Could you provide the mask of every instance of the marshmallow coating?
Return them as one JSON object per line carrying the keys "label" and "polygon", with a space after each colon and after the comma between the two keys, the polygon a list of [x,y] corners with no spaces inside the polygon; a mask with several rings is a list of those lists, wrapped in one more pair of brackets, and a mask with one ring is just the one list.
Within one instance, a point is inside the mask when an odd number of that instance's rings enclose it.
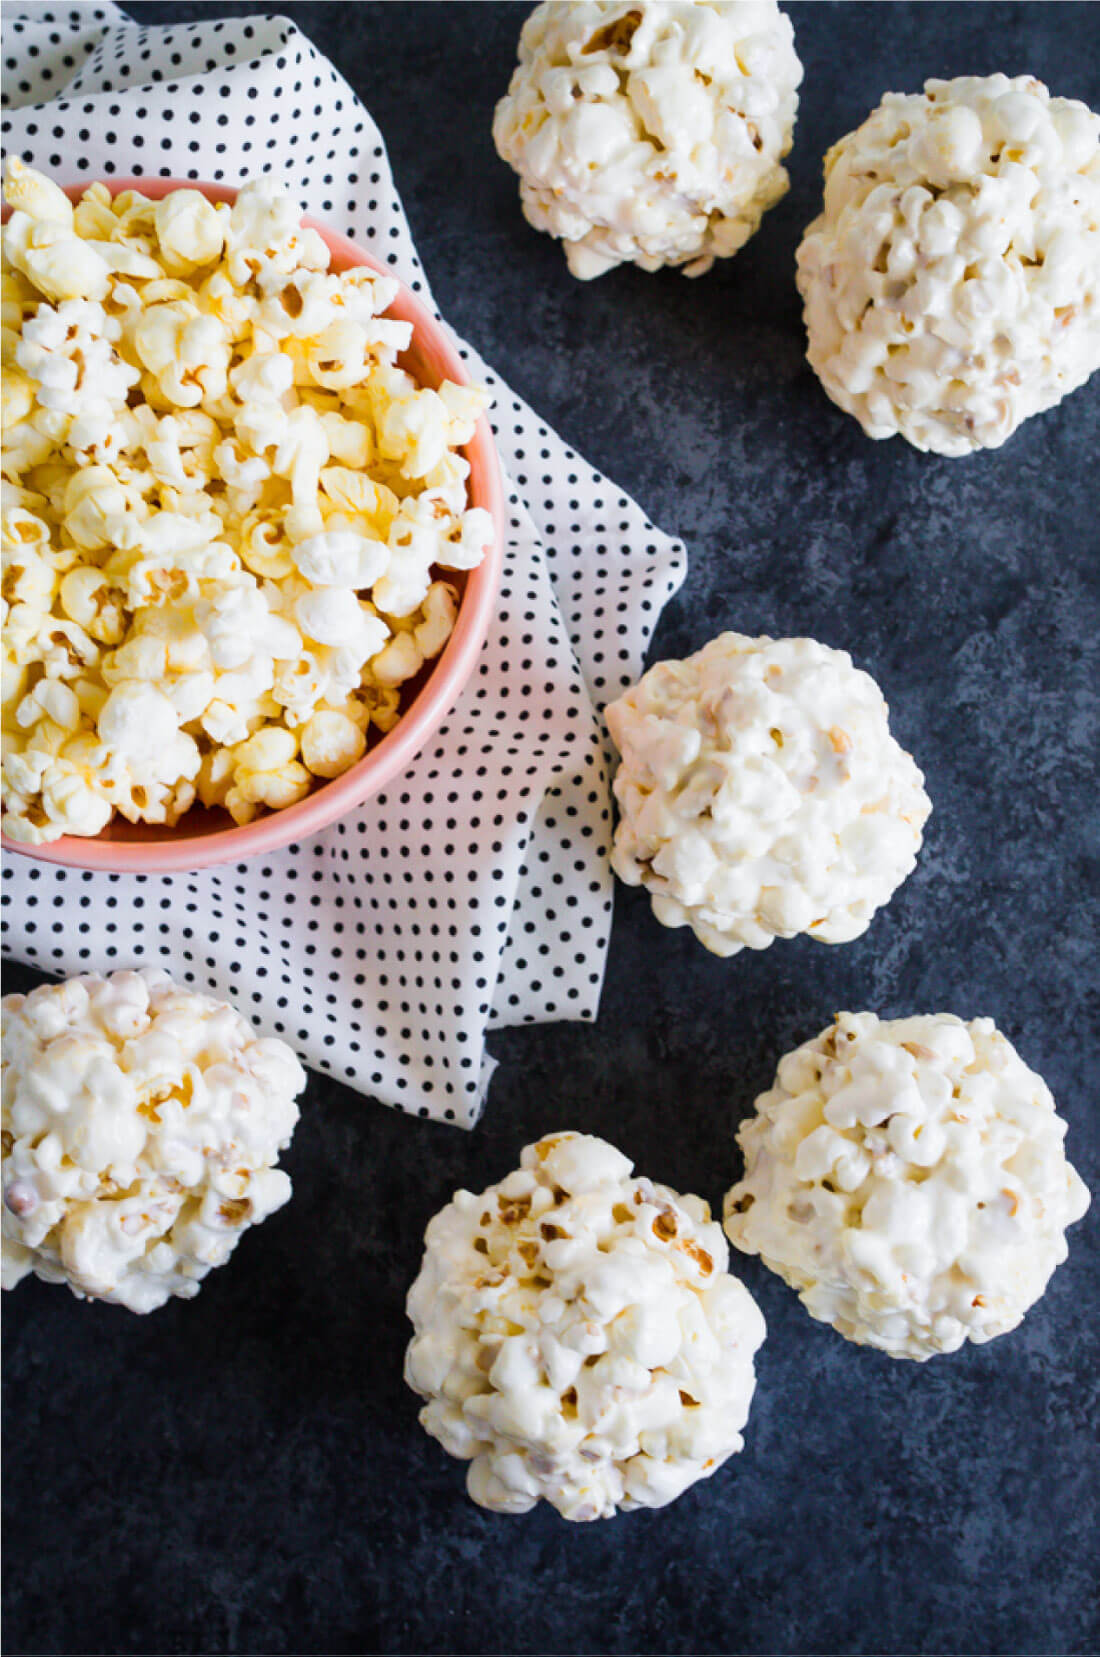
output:
{"label": "marshmallow coating", "polygon": [[407,1351],[405,1373],[409,1386],[427,1400],[420,1422],[453,1456],[470,1461],[466,1486],[475,1502],[499,1512],[521,1513],[545,1498],[568,1520],[585,1521],[668,1503],[739,1450],[755,1382],[752,1356],[764,1338],[764,1321],[747,1290],[727,1273],[728,1249],[706,1203],[632,1176],[630,1160],[598,1137],[560,1132],[523,1149],[520,1168],[479,1195],[461,1189],[428,1226],[423,1264],[406,1302],[415,1333]]}
{"label": "marshmallow coating", "polygon": [[988,1018],[965,1022],[947,1013],[881,1021],[874,1013],[839,1014],[828,1029],[781,1060],[774,1087],[756,1101],[756,1115],[743,1124],[737,1137],[745,1158],[745,1176],[726,1193],[724,1226],[735,1247],[759,1257],[795,1289],[811,1316],[831,1324],[849,1340],[918,1361],[956,1350],[967,1340],[981,1344],[1017,1326],[1067,1254],[1065,1228],[1086,1213],[1090,1195],[1063,1153],[1066,1126],[1047,1087]]}
{"label": "marshmallow coating", "polygon": [[920,770],[889,732],[888,707],[872,677],[853,666],[849,655],[809,639],[769,639],[724,633],[687,659],[658,663],[606,710],[607,724],[623,758],[613,784],[621,813],[612,854],[613,867],[623,882],[648,888],[657,920],[669,927],[689,925],[709,951],[725,956],[803,932],[835,944],[857,938],[913,868],[930,807]]}
{"label": "marshmallow coating", "polygon": [[175,984],[158,968],[88,975],[3,998],[2,1287],[12,1288],[32,1271],[46,1282],[66,1283],[77,1297],[110,1301],[144,1314],[174,1297],[192,1298],[210,1269],[226,1262],[245,1229],[260,1222],[290,1199],[291,1182],[274,1163],[289,1143],[300,1113],[294,1098],[305,1085],[305,1074],[291,1050],[280,1040],[258,1038],[248,1022],[228,1005]]}
{"label": "marshmallow coating", "polygon": [[877,440],[899,433],[919,449],[954,457],[1002,444],[1025,419],[1058,403],[1100,367],[1100,118],[1079,101],[1053,97],[1037,79],[999,75],[927,81],[923,94],[888,94],[863,124],[826,154],[824,212],[808,227],[796,258],[808,337],[808,359],[831,398]]}
{"label": "marshmallow coating", "polygon": [[562,240],[572,275],[588,280],[626,261],[651,272],[669,264],[695,276],[738,251],[758,227],[763,213],[786,193],[789,178],[781,163],[791,146],[802,68],[794,49],[792,25],[773,0],[589,0],[579,4],[538,4],[523,27],[517,70],[495,113],[493,133],[498,151],[520,176],[523,211],[532,225]]}

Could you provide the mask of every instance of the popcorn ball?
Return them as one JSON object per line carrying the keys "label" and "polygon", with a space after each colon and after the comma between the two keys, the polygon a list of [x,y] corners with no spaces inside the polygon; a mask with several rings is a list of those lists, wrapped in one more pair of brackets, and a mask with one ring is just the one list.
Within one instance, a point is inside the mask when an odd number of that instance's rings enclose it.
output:
{"label": "popcorn ball", "polygon": [[794,1288],[811,1316],[831,1324],[850,1340],[919,1361],[1003,1334],[1018,1324],[1068,1253],[1064,1233],[1088,1208],[1089,1193],[1063,1154],[1066,1129],[1048,1089],[988,1018],[967,1023],[947,1013],[881,1021],[873,1013],[844,1014],[831,1027],[781,1060],[776,1081],[737,1136],[745,1157],[745,1176],[725,1197],[725,1229],[735,1246],[760,1258]]}
{"label": "popcorn ball", "polygon": [[664,1506],[739,1450],[755,1383],[752,1357],[765,1336],[764,1320],[747,1290],[727,1272],[728,1250],[705,1202],[631,1176],[631,1162],[602,1139],[562,1132],[523,1149],[520,1169],[479,1195],[463,1190],[428,1225],[423,1263],[406,1305],[416,1333],[406,1353],[405,1380],[427,1401],[419,1420],[450,1454],[469,1461],[467,1491],[483,1507],[520,1514],[544,1498],[570,1521],[613,1517],[617,1509]]}
{"label": "popcorn ball", "polygon": [[531,225],[562,240],[572,275],[589,280],[626,261],[650,272],[671,264],[694,276],[736,253],[757,229],[763,214],[787,192],[789,178],[781,163],[791,146],[802,67],[795,52],[791,23],[772,0],[589,0],[575,5],[550,2],[537,5],[521,31],[518,66],[494,116],[493,135],[499,154],[519,173],[522,208]]}
{"label": "popcorn ball", "polygon": [[157,968],[78,977],[0,1001],[3,1027],[2,1283],[9,1290],[32,1271],[46,1282],[67,1283],[76,1297],[106,1300],[144,1314],[174,1297],[193,1298],[207,1272],[228,1260],[243,1232],[281,1207],[291,1197],[291,1179],[274,1165],[299,1121],[295,1097],[305,1085],[305,1072],[282,1041],[258,1038],[249,1023],[228,1005],[179,986]]}
{"label": "popcorn ball", "polygon": [[623,758],[613,784],[621,815],[613,844],[612,865],[623,882],[648,888],[657,920],[669,927],[689,925],[706,948],[723,957],[803,933],[829,944],[856,939],[913,868],[930,808],[919,769],[890,733],[887,706],[876,683],[844,653],[806,638],[777,640],[723,633],[690,658],[659,663],[606,710],[607,724]]}
{"label": "popcorn ball", "polygon": [[877,440],[900,433],[919,449],[955,456],[1002,444],[1028,416],[1049,408],[1087,380],[1100,363],[1100,118],[1078,101],[1052,97],[1035,78],[999,75],[927,81],[922,95],[888,94],[863,125],[833,146],[826,156],[824,211],[809,227],[798,253],[798,284],[804,300],[809,360],[829,396]]}
{"label": "popcorn ball", "polygon": [[226,809],[238,824],[298,802],[319,782],[344,773],[400,717],[402,692],[443,649],[455,624],[459,592],[448,574],[477,567],[494,539],[490,514],[468,506],[466,445],[489,399],[482,389],[450,383],[423,388],[399,365],[412,325],[386,315],[399,284],[362,267],[331,271],[328,246],[266,177],[244,185],[232,206],[182,188],[157,201],[93,184],[75,206],[52,181],[11,159],[4,190],[12,212],[3,230],[3,436],[0,532],[3,560],[3,829],[11,839],[34,844],[100,832],[114,817],[173,826],[194,803]]}

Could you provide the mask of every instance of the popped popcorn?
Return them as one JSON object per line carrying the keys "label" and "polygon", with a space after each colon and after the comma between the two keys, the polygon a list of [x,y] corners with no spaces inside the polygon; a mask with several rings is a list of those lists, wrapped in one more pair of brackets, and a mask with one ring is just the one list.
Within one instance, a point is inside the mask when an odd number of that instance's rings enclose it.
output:
{"label": "popped popcorn", "polygon": [[266,1218],[290,1199],[290,1179],[274,1165],[292,1136],[299,1114],[295,1097],[305,1085],[305,1072],[284,1042],[258,1038],[249,1023],[228,1005],[175,984],[160,968],[84,976],[3,998],[3,1203],[2,1218],[3,1288],[12,1288],[32,1271],[46,1282],[66,1283],[78,1298],[103,1299],[142,1313],[156,1309],[173,1296],[192,1298],[209,1270],[227,1261],[244,1230]]}
{"label": "popped popcorn", "polygon": [[788,191],[788,175],[780,162],[790,150],[802,73],[789,20],[773,0],[589,0],[567,6],[544,0],[525,21],[519,44],[519,64],[495,112],[493,134],[498,152],[519,175],[523,212],[532,225],[562,240],[571,274],[587,280],[630,260],[648,272],[673,264],[692,277],[739,250],[758,228],[762,215]]}
{"label": "popped popcorn", "polygon": [[92,185],[74,208],[58,185],[11,158],[4,179],[12,214],[3,231],[3,600],[5,604],[3,830],[30,845],[104,829],[114,815],[173,826],[197,798],[244,821],[295,802],[363,757],[371,736],[394,728],[412,680],[443,651],[456,623],[458,590],[439,573],[474,569],[493,543],[491,516],[467,505],[468,463],[461,453],[490,399],[478,386],[422,387],[396,360],[411,342],[411,325],[386,316],[399,284],[361,268],[332,272],[323,238],[301,226],[299,209],[267,178],[245,184],[231,208],[184,188],[157,201]]}
{"label": "popped popcorn", "polygon": [[944,1013],[881,1022],[874,1013],[839,1014],[829,1028],[781,1060],[774,1086],[756,1101],[756,1112],[736,1136],[745,1156],[745,1175],[725,1197],[725,1229],[736,1247],[757,1255],[795,1289],[808,1311],[852,1341],[918,1361],[957,1349],[967,1340],[980,1344],[1015,1327],[1044,1291],[1055,1267],[1066,1259],[1065,1228],[1084,1216],[1090,1194],[1063,1154],[1066,1126],[1047,1087],[988,1018],[968,1022]]}
{"label": "popped popcorn", "polygon": [[857,419],[876,440],[899,433],[917,448],[953,457],[1002,444],[1025,419],[1056,404],[1100,367],[1100,117],[1078,101],[1053,97],[1034,77],[997,75],[926,81],[923,94],[889,94],[861,126],[834,145],[826,155],[824,211],[808,228],[798,252],[798,278],[808,335],[808,358],[830,398]]}
{"label": "popped popcorn", "polygon": [[322,709],[310,717],[301,731],[301,751],[304,764],[312,774],[325,777],[339,775],[358,759],[365,750],[366,740],[363,728],[348,715],[336,709]]}
{"label": "popped popcorn", "polygon": [[804,932],[825,943],[843,943],[859,936],[913,868],[930,808],[921,772],[889,731],[887,706],[876,683],[844,653],[807,638],[777,640],[724,633],[686,660],[661,662],[606,710],[607,724],[623,758],[612,786],[621,811],[611,857],[615,871],[627,884],[647,887],[657,920],[669,927],[689,925],[706,948],[723,957]]}
{"label": "popped popcorn", "polygon": [[570,1132],[548,1136],[523,1149],[520,1168],[478,1196],[461,1189],[427,1227],[422,1268],[408,1295],[407,1311],[416,1331],[406,1353],[405,1380],[427,1401],[420,1422],[453,1456],[470,1461],[467,1490],[479,1505],[505,1512],[526,1512],[542,1497],[569,1520],[593,1520],[634,1508],[664,1506],[739,1450],[754,1388],[753,1355],[765,1336],[764,1320],[744,1285],[727,1273],[728,1253],[722,1231],[703,1201],[632,1176],[630,1160],[599,1138]]}

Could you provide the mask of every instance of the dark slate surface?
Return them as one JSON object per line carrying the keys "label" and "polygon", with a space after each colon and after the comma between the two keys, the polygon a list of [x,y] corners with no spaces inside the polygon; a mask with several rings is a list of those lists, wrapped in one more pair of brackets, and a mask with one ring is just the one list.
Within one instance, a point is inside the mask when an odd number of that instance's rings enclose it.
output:
{"label": "dark slate surface", "polygon": [[[936,809],[917,873],[862,940],[835,951],[804,940],[724,963],[655,924],[641,895],[621,891],[600,1023],[516,1031],[494,1042],[501,1063],[484,1124],[472,1133],[410,1121],[316,1078],[288,1161],[296,1196],[190,1303],[141,1320],[32,1281],[7,1302],[6,1643],[10,1651],[763,1652],[1055,1652],[1096,1649],[1099,1625],[1091,1547],[1097,1539],[1097,1210],[1073,1234],[1070,1258],[1024,1326],[1006,1339],[919,1367],[855,1348],[805,1316],[791,1292],[751,1260],[740,1267],[770,1324],[745,1453],[669,1509],[571,1528],[549,1511],[495,1518],[466,1502],[462,1469],[421,1433],[401,1377],[404,1291],[416,1270],[423,1224],[455,1187],[497,1180],[538,1133],[570,1125],[608,1135],[654,1177],[718,1201],[738,1167],[731,1135],[783,1052],[844,1008],[991,1014],[1049,1081],[1070,1124],[1069,1150],[1087,1182],[1097,1188],[1095,794],[1099,384],[1031,423],[1000,452],[953,462],[870,441],[827,402],[805,365],[792,261],[800,230],[818,209],[821,154],[890,88],[915,89],[927,74],[1026,72],[1100,107],[1100,28],[1087,5],[792,5],[805,79],[789,195],[738,259],[699,282],[622,271],[588,287],[573,283],[555,246],[528,228],[488,135],[493,102],[508,82],[522,5],[315,4],[285,6],[335,61],[380,120],[428,274],[448,316],[567,437],[689,542],[693,568],[659,630],[659,652],[685,653],[720,629],[810,633],[849,650],[884,683],[899,734],[924,766]],[[143,23],[258,10],[256,6],[141,4]]]}

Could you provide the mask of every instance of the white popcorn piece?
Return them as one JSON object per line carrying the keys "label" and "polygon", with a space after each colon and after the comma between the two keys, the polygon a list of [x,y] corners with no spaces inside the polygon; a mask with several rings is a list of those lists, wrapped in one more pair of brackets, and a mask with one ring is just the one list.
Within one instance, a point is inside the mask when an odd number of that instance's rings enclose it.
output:
{"label": "white popcorn piece", "polygon": [[390,560],[390,552],[386,545],[347,531],[323,531],[302,541],[295,547],[291,556],[295,568],[309,581],[318,586],[350,587],[362,590],[373,586],[385,572]]}
{"label": "white popcorn piece", "polygon": [[234,752],[236,764],[233,785],[227,794],[225,804],[237,822],[248,822],[260,805],[274,810],[283,809],[305,797],[311,785],[310,773],[296,758],[298,743],[296,737],[282,726],[265,726],[239,745]]}
{"label": "white popcorn piece", "polygon": [[0,414],[4,431],[19,425],[29,417],[35,406],[35,384],[17,365],[17,356],[21,341],[21,335],[13,335],[13,344],[10,364],[5,360],[3,376],[0,382]]}
{"label": "white popcorn piece", "polygon": [[103,744],[133,771],[155,768],[179,735],[176,712],[170,699],[154,685],[140,680],[120,680],[110,690],[98,719],[98,735]]}
{"label": "white popcorn piece", "polygon": [[[58,572],[51,562],[40,554],[39,548],[48,548],[48,526],[40,525],[46,532],[46,540],[30,538],[30,526],[39,526],[40,522],[18,508],[4,514],[4,545],[2,555],[2,587],[4,600],[10,604],[19,604],[44,615],[49,612],[59,585]],[[25,525],[28,533],[19,534]],[[8,536],[13,528],[17,534]],[[21,521],[13,522],[17,515]]]}
{"label": "white popcorn piece", "polygon": [[453,631],[457,615],[458,601],[454,588],[446,582],[432,582],[422,608],[422,617],[413,630],[416,643],[424,659],[431,660],[440,653]]}
{"label": "white popcorn piece", "polygon": [[112,815],[112,805],[101,779],[93,779],[85,768],[59,757],[45,768],[39,785],[42,809],[50,826],[49,839],[63,835],[94,836],[104,828]]}
{"label": "white popcorn piece", "polygon": [[105,184],[97,183],[87,188],[72,212],[74,228],[80,236],[93,240],[108,241],[122,237],[123,233],[120,222],[113,209],[113,199]]}
{"label": "white popcorn piece", "polygon": [[385,484],[346,465],[329,465],[321,471],[320,482],[323,493],[321,500],[328,525],[333,528],[351,527],[343,522],[344,518],[366,520],[370,527],[361,531],[368,539],[387,534],[400,505],[398,498]]}
{"label": "white popcorn piece", "polygon": [[113,275],[149,281],[163,279],[164,271],[159,264],[135,245],[82,237],[84,245],[98,254]]}
{"label": "white popcorn piece", "polygon": [[922,829],[931,809],[919,769],[890,733],[887,705],[871,676],[854,667],[848,655],[808,639],[754,639],[727,632],[684,661],[661,662],[606,710],[607,724],[623,758],[613,784],[620,811],[611,860],[621,880],[648,888],[656,918],[666,926],[689,925],[709,951],[725,956],[803,932],[823,942],[842,943],[859,936],[915,865]]}
{"label": "white popcorn piece", "polygon": [[165,640],[145,631],[135,630],[117,649],[105,655],[99,665],[101,675],[108,687],[126,681],[160,682],[168,674],[167,647]]}
{"label": "white popcorn piece", "polygon": [[330,257],[324,242],[316,233],[301,227],[301,208],[290,198],[281,194],[274,178],[262,177],[247,182],[240,190],[230,212],[226,238],[226,270],[233,283],[241,287],[270,269],[285,273],[301,268],[325,270]]}
{"label": "white popcorn piece", "polygon": [[328,443],[324,427],[316,411],[306,406],[299,406],[286,416],[285,428],[276,448],[271,468],[276,474],[290,480],[294,502],[300,505],[311,505],[318,495],[320,470],[329,458]]}
{"label": "white popcorn piece", "polygon": [[113,208],[119,223],[120,232],[126,238],[148,237],[155,234],[156,212],[157,203],[137,190],[127,190],[113,199]]}
{"label": "white popcorn piece", "polygon": [[424,665],[424,655],[414,631],[398,631],[393,634],[384,647],[371,660],[371,672],[376,682],[383,687],[396,687],[414,677]]}
{"label": "white popcorn piece", "polygon": [[798,253],[798,277],[808,335],[808,358],[829,396],[877,440],[899,433],[918,449],[955,457],[1002,444],[1025,419],[1056,404],[1100,367],[1100,117],[1078,101],[1055,98],[1031,76],[927,80],[922,94],[888,94],[863,124],[832,147],[826,156],[824,212],[808,227]]}
{"label": "white popcorn piece", "polygon": [[570,1521],[596,1520],[631,1508],[664,1506],[739,1450],[754,1388],[753,1356],[765,1336],[764,1321],[748,1291],[727,1272],[728,1254],[722,1232],[703,1201],[632,1176],[629,1160],[600,1138],[561,1132],[523,1149],[520,1168],[479,1195],[463,1190],[427,1226],[423,1262],[406,1304],[415,1333],[405,1356],[408,1385],[427,1400],[419,1420],[450,1454],[470,1462],[466,1488],[478,1504],[501,1512],[524,1513],[542,1498]]}
{"label": "white popcorn piece", "polygon": [[1089,1193],[1064,1156],[1065,1127],[1048,1089],[988,1018],[966,1022],[945,1013],[881,1021],[872,1013],[842,1014],[821,1034],[781,1060],[774,1085],[738,1132],[746,1173],[725,1197],[726,1232],[738,1248],[757,1255],[795,1289],[808,1311],[854,1342],[917,1361],[991,1339],[1017,1326],[1067,1254],[1065,1228],[1084,1216]]}
{"label": "white popcorn piece", "polygon": [[246,698],[239,705],[214,695],[208,702],[199,721],[203,733],[216,743],[223,745],[218,751],[229,755],[233,746],[245,740],[252,732],[262,717],[258,698]]}
{"label": "white popcorn piece", "polygon": [[224,806],[226,797],[232,785],[235,763],[231,747],[215,747],[203,754],[195,782],[197,796],[204,807]]}
{"label": "white popcorn piece", "polygon": [[355,590],[336,586],[327,586],[312,590],[298,599],[294,606],[294,617],[303,637],[325,646],[343,647],[354,652],[358,660],[357,671],[383,647],[389,635],[389,629],[381,618],[361,607]]}
{"label": "white popcorn piece", "polygon": [[11,155],[5,159],[3,170],[3,189],[5,201],[13,212],[22,212],[31,220],[42,220],[71,226],[74,218],[73,205],[63,190],[45,175],[30,168],[17,156]]}
{"label": "white popcorn piece", "polygon": [[134,349],[144,365],[155,378],[158,389],[173,407],[193,408],[207,398],[217,398],[227,389],[230,360],[230,344],[218,319],[199,310],[192,299],[146,305],[133,330],[132,339]]}
{"label": "white popcorn piece", "polygon": [[263,655],[272,658],[294,658],[301,649],[301,636],[295,627],[270,609],[261,590],[254,586],[232,584],[196,603],[194,611],[196,625],[208,643],[212,661],[220,668],[231,669],[240,667]]}
{"label": "white popcorn piece", "polygon": [[[43,618],[37,614],[33,619],[38,626],[30,643],[30,658],[41,664],[48,676],[69,679],[77,678],[100,663],[100,652],[95,642],[74,622],[50,616]],[[19,612],[22,607],[17,607],[9,616],[9,627],[18,634]]]}
{"label": "white popcorn piece", "polygon": [[349,320],[339,320],[329,324],[311,343],[307,358],[314,383],[332,391],[345,390],[362,383],[370,369],[369,335],[362,324]]}
{"label": "white popcorn piece", "polygon": [[249,1024],[228,1005],[176,985],[159,969],[86,976],[3,999],[3,1288],[11,1288],[32,1271],[46,1282],[66,1283],[77,1297],[107,1300],[143,1314],[176,1297],[193,1298],[210,1269],[226,1261],[246,1228],[259,1223],[289,1200],[290,1180],[274,1163],[293,1135],[305,1075],[290,1049],[278,1040],[258,1039]]}
{"label": "white popcorn piece", "polygon": [[256,314],[256,325],[273,340],[282,341],[290,337],[306,340],[314,339],[334,322],[340,320],[345,311],[336,298],[342,291],[339,279],[321,271],[299,271],[288,274],[270,268],[259,275],[256,284],[263,296]]}
{"label": "white popcorn piece", "polygon": [[65,491],[62,523],[69,540],[83,552],[96,552],[119,541],[124,536],[130,515],[130,498],[115,474],[108,466],[88,466],[74,472]]}
{"label": "white popcorn piece", "polygon": [[112,425],[125,405],[129,391],[139,377],[139,372],[120,357],[114,345],[119,332],[100,304],[82,299],[68,299],[55,306],[43,305],[24,323],[14,357],[32,384],[39,406],[86,420],[98,417]]}
{"label": "white popcorn piece", "polygon": [[450,450],[440,464],[426,475],[423,481],[426,493],[453,517],[461,516],[466,509],[467,493],[466,483],[469,473],[469,464],[461,454]]}
{"label": "white popcorn piece", "polygon": [[790,21],[773,0],[589,0],[565,6],[544,0],[526,20],[520,37],[518,66],[494,116],[493,134],[498,152],[520,176],[523,211],[532,225],[562,240],[572,275],[588,280],[630,260],[649,272],[671,264],[697,276],[741,248],[789,186],[782,160],[791,147],[801,73]]}
{"label": "white popcorn piece", "polygon": [[54,450],[54,443],[51,437],[39,430],[32,416],[4,429],[2,469],[4,478],[14,483],[50,458]]}
{"label": "white popcorn piece", "polygon": [[122,641],[125,625],[121,589],[113,585],[101,569],[87,565],[79,565],[65,574],[60,583],[59,602],[64,615],[78,624],[98,643],[115,646]]}
{"label": "white popcorn piece", "polygon": [[388,539],[389,553],[384,572],[375,583],[372,594],[373,601],[384,614],[397,617],[407,616],[422,607],[430,587],[432,567],[443,548],[450,549],[452,544],[444,537],[445,521],[437,519],[429,506],[426,520],[416,501],[403,501],[391,526]]}
{"label": "white popcorn piece", "polygon": [[[372,442],[370,429],[361,422],[348,419],[338,411],[326,411],[321,414],[321,420],[332,458],[361,478],[363,471],[369,464],[372,454]],[[331,468],[324,468],[320,475],[319,481],[324,488],[326,474]]]}
{"label": "white popcorn piece", "polygon": [[[371,672],[371,664],[369,660],[364,664],[361,644],[353,647],[319,645],[315,647],[314,656],[322,676],[323,690],[321,700],[328,704],[337,703],[357,690],[363,682],[364,676]],[[312,711],[316,711],[316,702]]]}
{"label": "white popcorn piece", "polygon": [[22,727],[29,727],[45,717],[67,730],[74,731],[80,727],[80,706],[77,696],[71,688],[60,680],[46,678],[39,680],[14,710],[16,723]]}
{"label": "white popcorn piece", "polygon": [[428,388],[418,388],[401,397],[389,401],[381,412],[378,422],[378,441],[381,455],[398,463],[404,476],[411,479],[422,479],[442,463],[447,452],[449,424],[448,411],[439,393]]}
{"label": "white popcorn piece", "polygon": [[294,659],[276,664],[271,687],[273,698],[283,710],[288,723],[296,725],[304,722],[326,698],[329,688],[330,675],[321,650],[310,651],[303,649]]}
{"label": "white popcorn piece", "polygon": [[73,233],[71,215],[68,222],[31,219],[24,211],[15,210],[4,226],[1,239],[4,255],[12,266],[21,273],[49,300],[58,302],[73,299],[102,300],[108,292],[111,270],[98,251]]}
{"label": "white popcorn piece", "polygon": [[303,763],[313,775],[332,778],[342,774],[361,758],[366,748],[365,732],[344,713],[329,709],[323,709],[312,715],[301,730],[301,749]]}
{"label": "white popcorn piece", "polygon": [[154,211],[154,222],[158,249],[169,275],[189,275],[198,267],[208,265],[220,256],[225,243],[227,213],[220,211],[197,190],[179,189],[157,201]]}
{"label": "white popcorn piece", "polygon": [[[248,512],[239,523],[239,550],[242,564],[254,574],[264,579],[280,582],[294,573],[295,567],[291,554],[291,545],[285,524],[277,513],[261,509]],[[247,464],[264,465],[259,460]]]}
{"label": "white popcorn piece", "polygon": [[[395,362],[411,340],[411,325],[384,315],[400,285],[363,268],[334,273],[325,243],[269,178],[245,185],[231,209],[183,188],[158,201],[94,184],[74,207],[54,183],[15,162],[7,170],[10,217],[3,234],[3,603],[4,827],[23,842],[40,843],[64,833],[99,833],[115,810],[132,821],[174,824],[196,798],[225,807],[239,823],[302,798],[317,779],[338,775],[364,753],[368,730],[392,730],[411,694],[400,692],[442,648],[455,622],[456,598],[438,570],[474,568],[492,544],[489,515],[467,510],[469,465],[457,449],[470,441],[489,394],[448,382],[429,392]],[[410,534],[392,533],[402,511]]]}
{"label": "white popcorn piece", "polygon": [[287,356],[277,350],[266,353],[255,352],[232,370],[229,377],[235,396],[244,404],[268,403],[282,405],[286,394],[291,391],[294,381],[293,365]]}
{"label": "white popcorn piece", "polygon": [[[491,395],[486,388],[474,385],[461,385],[445,379],[439,386],[438,395],[445,408],[448,419],[447,436],[448,446],[452,448],[464,445],[472,439],[478,419],[491,407]],[[445,454],[440,461],[440,466],[446,466],[449,457]]]}
{"label": "white popcorn piece", "polygon": [[[173,511],[181,510],[174,493],[179,492],[180,502],[193,500],[200,514],[209,508],[204,491],[213,478],[215,454],[219,446],[220,430],[216,422],[199,408],[162,416],[150,430],[142,433],[142,445],[152,473],[158,483],[164,486],[161,490],[161,503]],[[147,417],[152,417],[152,411],[144,407],[140,412]]]}
{"label": "white popcorn piece", "polygon": [[[201,284],[197,290],[199,302],[204,310],[218,319],[231,343],[250,340],[253,322],[258,308],[258,302],[254,296],[238,287],[230,278],[226,270],[220,264]],[[115,295],[116,301],[121,291],[116,285]]]}
{"label": "white popcorn piece", "polygon": [[444,542],[437,550],[437,561],[442,567],[452,570],[469,570],[479,566],[492,543],[494,528],[491,516],[484,508],[473,508],[463,512],[449,531]]}

